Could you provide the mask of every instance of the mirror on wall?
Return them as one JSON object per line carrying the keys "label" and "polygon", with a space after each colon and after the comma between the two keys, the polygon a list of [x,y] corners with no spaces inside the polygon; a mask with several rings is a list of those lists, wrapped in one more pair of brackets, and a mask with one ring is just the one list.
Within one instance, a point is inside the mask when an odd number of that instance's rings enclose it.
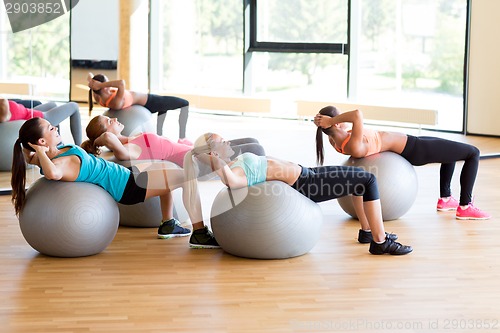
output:
{"label": "mirror on wall", "polygon": [[[4,99],[19,99],[25,101],[29,107],[31,102],[37,100],[44,101],[69,101],[69,70],[70,40],[69,15],[63,15],[50,21],[22,31],[13,32],[6,7],[0,5],[0,97]],[[2,145],[0,179],[0,193],[5,194],[10,193],[10,166],[12,155],[12,148],[17,136],[18,129],[12,129],[12,124],[0,123],[0,136],[6,136],[0,139],[0,145]],[[32,167],[27,173],[27,181],[28,185],[39,177],[39,171]]]}
{"label": "mirror on wall", "polygon": [[[86,77],[88,72],[103,73],[112,79],[116,78],[118,52],[119,0],[87,0],[76,2],[67,13],[37,26],[13,33],[6,7],[0,5],[0,98],[25,100],[28,104],[33,101],[64,103],[69,101],[87,102],[88,92]],[[0,194],[10,194],[11,163],[12,147],[17,137],[17,130],[4,131],[0,130],[0,135],[9,135],[7,140],[0,140],[0,144],[6,145],[0,154]],[[63,142],[73,143],[68,119],[63,121],[59,127]],[[27,186],[40,177],[39,169],[35,167],[27,171]],[[80,111],[83,127],[88,121],[85,105],[81,105]]]}

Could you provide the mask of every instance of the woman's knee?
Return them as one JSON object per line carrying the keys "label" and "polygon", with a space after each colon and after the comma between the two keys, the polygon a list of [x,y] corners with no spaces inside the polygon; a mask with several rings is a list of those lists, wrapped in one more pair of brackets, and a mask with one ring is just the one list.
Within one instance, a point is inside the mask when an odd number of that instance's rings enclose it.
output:
{"label": "woman's knee", "polygon": [[362,177],[364,181],[355,185],[354,194],[357,195],[363,196],[363,201],[370,201],[379,199],[379,195],[378,186],[377,180],[374,174],[368,172],[364,172]]}

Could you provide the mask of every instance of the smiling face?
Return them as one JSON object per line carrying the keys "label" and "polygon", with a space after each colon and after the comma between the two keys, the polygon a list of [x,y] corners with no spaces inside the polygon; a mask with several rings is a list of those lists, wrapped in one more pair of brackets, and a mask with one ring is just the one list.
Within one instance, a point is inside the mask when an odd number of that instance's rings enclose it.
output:
{"label": "smiling face", "polygon": [[61,142],[61,138],[56,127],[50,124],[47,120],[43,119],[40,119],[40,126],[42,130],[42,137],[38,140],[38,144],[41,145],[49,147],[54,147],[58,146]]}

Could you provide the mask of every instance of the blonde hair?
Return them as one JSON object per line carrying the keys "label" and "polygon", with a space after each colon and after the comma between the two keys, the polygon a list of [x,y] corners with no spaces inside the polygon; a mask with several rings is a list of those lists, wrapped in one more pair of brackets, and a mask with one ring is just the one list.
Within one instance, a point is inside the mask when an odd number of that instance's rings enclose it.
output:
{"label": "blonde hair", "polygon": [[196,139],[192,149],[185,154],[184,159],[184,163],[183,165],[185,178],[188,183],[188,185],[185,189],[189,198],[190,198],[190,202],[193,202],[195,196],[198,192],[198,186],[197,179],[199,175],[199,171],[200,169],[198,163],[201,162],[197,159],[193,159],[198,155],[211,152],[213,147],[213,137],[214,133],[205,133]]}

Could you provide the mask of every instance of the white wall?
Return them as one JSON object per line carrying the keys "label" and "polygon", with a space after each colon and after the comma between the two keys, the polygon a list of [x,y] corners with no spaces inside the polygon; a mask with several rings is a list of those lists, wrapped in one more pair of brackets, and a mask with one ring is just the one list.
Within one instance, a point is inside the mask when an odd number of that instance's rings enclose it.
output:
{"label": "white wall", "polygon": [[498,33],[500,29],[500,21],[497,14],[500,13],[500,1],[496,0],[472,0],[471,13],[469,67],[468,98],[468,120],[467,131],[472,134],[500,135],[500,43],[498,43]]}
{"label": "white wall", "polygon": [[118,60],[119,31],[119,5],[118,0],[80,0],[71,12],[71,55],[72,59],[93,60]]}

